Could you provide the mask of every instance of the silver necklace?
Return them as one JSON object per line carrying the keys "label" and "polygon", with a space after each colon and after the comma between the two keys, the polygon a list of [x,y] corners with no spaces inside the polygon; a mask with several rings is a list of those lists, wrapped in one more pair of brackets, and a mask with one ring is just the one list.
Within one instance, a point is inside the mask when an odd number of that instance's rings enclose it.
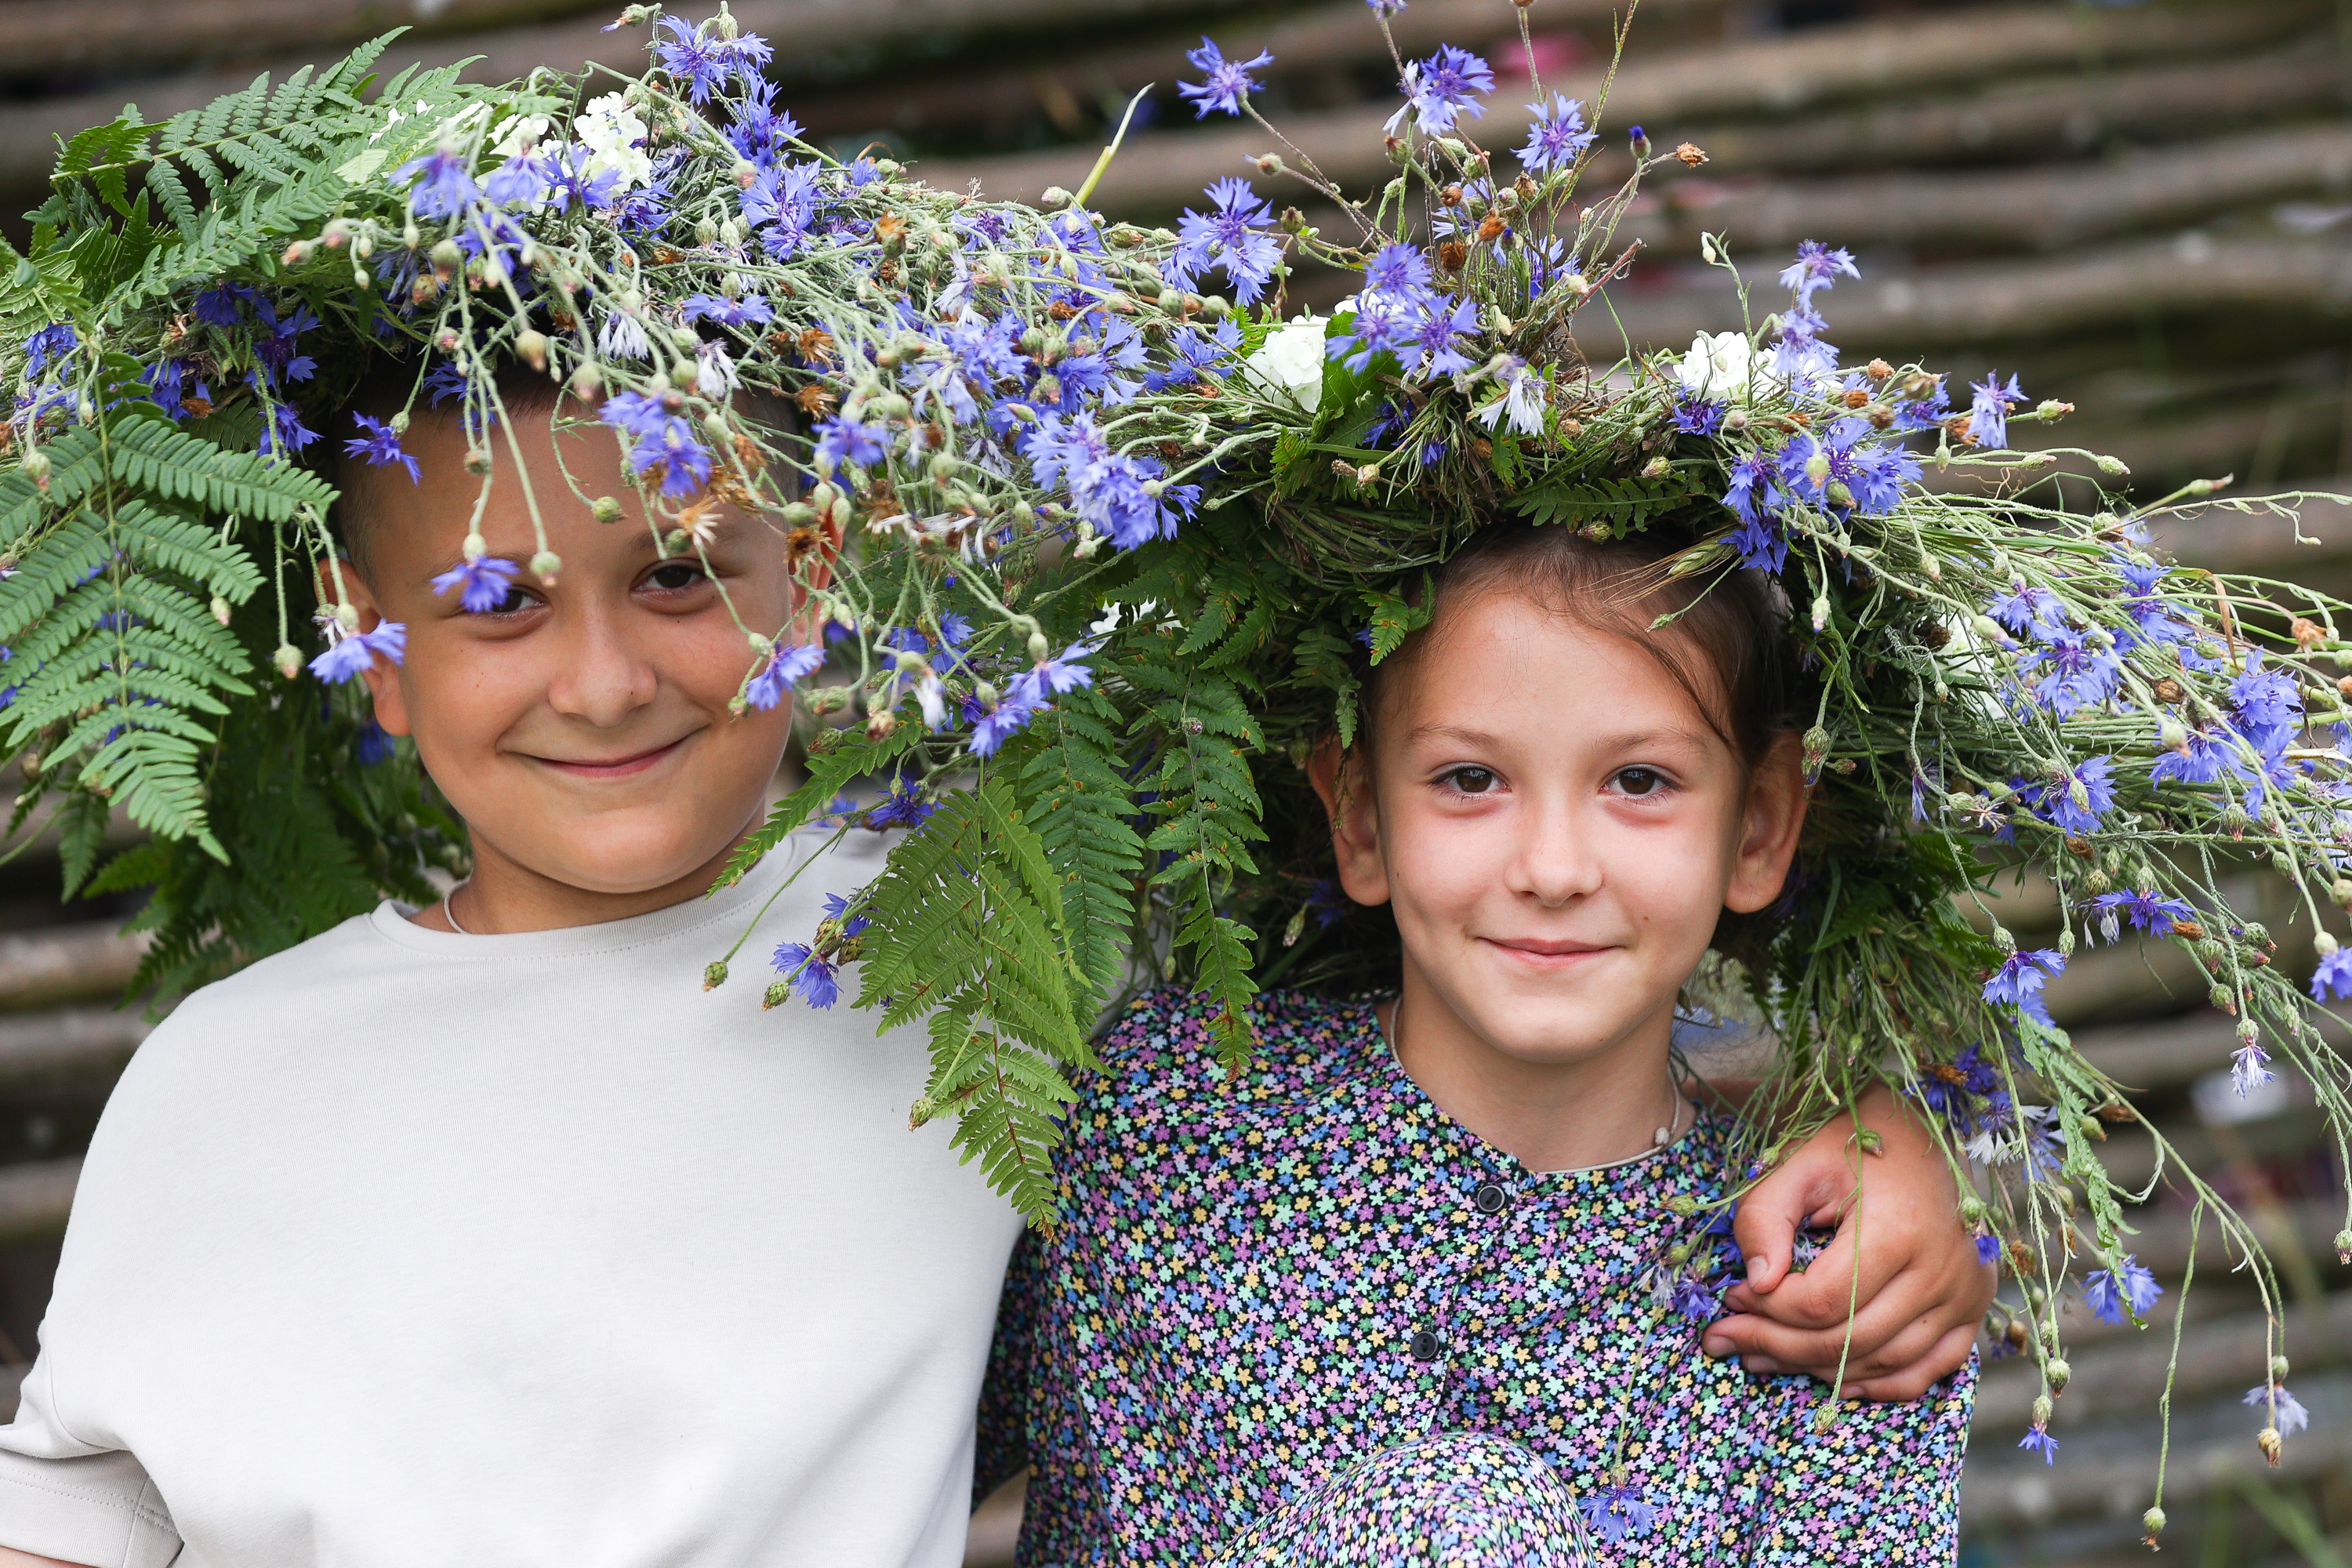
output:
{"label": "silver necklace", "polygon": [[441,902],[445,919],[455,933],[471,936],[475,933],[469,931],[459,923],[455,916],[453,900],[455,892],[469,883],[470,876],[454,885],[444,897]]}

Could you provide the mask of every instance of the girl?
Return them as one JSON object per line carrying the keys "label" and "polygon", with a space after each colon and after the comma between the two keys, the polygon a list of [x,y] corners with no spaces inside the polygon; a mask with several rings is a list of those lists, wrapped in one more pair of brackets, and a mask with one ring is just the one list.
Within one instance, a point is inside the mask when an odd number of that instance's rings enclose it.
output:
{"label": "girl", "polygon": [[1916,1403],[1836,1405],[1803,1377],[1760,1376],[1700,1350],[1738,1257],[1717,1220],[1744,1164],[1733,1115],[1671,1062],[1676,999],[1712,944],[1736,950],[1743,924],[1772,919],[1805,818],[1795,672],[1760,578],[1738,572],[1702,593],[1659,570],[1664,547],[1513,525],[1486,528],[1440,574],[1432,622],[1368,676],[1367,723],[1349,747],[1328,738],[1310,765],[1347,895],[1391,910],[1402,952],[1392,1001],[1269,994],[1258,1020],[1265,1066],[1234,1086],[1218,1077],[1197,1005],[1169,992],[1142,999],[1113,1028],[1060,1154],[1060,1222],[1019,1258],[1000,1328],[999,1367],[1034,1462],[1020,1560],[1277,1563],[1565,1562],[1580,1551],[1609,1563],[1936,1562],[1955,1552],[1955,1490],[1973,1392],[1974,1362]]}

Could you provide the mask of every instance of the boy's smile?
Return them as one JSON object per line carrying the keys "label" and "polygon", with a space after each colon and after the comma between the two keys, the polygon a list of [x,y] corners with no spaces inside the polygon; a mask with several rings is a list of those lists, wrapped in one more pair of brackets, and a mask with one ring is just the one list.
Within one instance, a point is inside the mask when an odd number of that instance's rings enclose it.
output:
{"label": "boy's smile", "polygon": [[[395,468],[365,470],[364,574],[346,567],[349,593],[365,628],[379,617],[408,625],[405,662],[367,671],[379,722],[391,733],[414,735],[425,767],[468,825],[477,866],[457,915],[467,931],[486,933],[606,921],[663,907],[700,892],[761,810],[791,723],[791,709],[729,710],[755,658],[744,628],[773,636],[785,623],[792,592],[781,550],[761,525],[726,507],[704,528],[707,558],[659,554],[608,431],[593,426],[555,434],[542,418],[517,416],[515,430],[561,573],[552,583],[521,571],[494,609],[470,613],[432,580],[459,562],[477,481],[463,470],[467,444],[456,418],[420,413],[404,441],[424,469],[420,486]],[[478,525],[490,556],[527,563],[539,549],[504,437],[492,438],[501,471]],[[624,497],[626,515],[613,525],[595,521],[586,498]]]}

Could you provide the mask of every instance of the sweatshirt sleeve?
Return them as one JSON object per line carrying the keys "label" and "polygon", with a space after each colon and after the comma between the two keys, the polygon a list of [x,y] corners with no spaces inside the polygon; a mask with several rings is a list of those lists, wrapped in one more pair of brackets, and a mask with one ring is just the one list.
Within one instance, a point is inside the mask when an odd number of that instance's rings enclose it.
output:
{"label": "sweatshirt sleeve", "polygon": [[1007,1271],[980,1401],[972,1500],[974,1507],[1029,1463],[1027,1426],[1042,1300],[1040,1235],[1030,1228],[1020,1237]]}
{"label": "sweatshirt sleeve", "polygon": [[44,1353],[26,1375],[16,1420],[0,1429],[0,1545],[92,1568],[166,1568],[180,1553],[181,1539],[156,1488],[137,1459],[127,1451],[99,1447],[75,1436],[57,1416],[53,1360]]}

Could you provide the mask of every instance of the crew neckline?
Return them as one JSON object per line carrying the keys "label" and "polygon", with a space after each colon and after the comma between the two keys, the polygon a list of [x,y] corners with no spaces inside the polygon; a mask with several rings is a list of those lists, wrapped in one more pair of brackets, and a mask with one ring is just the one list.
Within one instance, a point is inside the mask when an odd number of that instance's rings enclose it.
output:
{"label": "crew neckline", "polygon": [[739,918],[776,893],[789,878],[804,868],[829,831],[803,829],[793,832],[738,882],[713,894],[693,896],[668,907],[614,921],[530,931],[479,934],[443,931],[419,925],[409,918],[420,907],[385,899],[368,917],[375,934],[399,947],[444,959],[483,962],[593,956],[641,948]]}

